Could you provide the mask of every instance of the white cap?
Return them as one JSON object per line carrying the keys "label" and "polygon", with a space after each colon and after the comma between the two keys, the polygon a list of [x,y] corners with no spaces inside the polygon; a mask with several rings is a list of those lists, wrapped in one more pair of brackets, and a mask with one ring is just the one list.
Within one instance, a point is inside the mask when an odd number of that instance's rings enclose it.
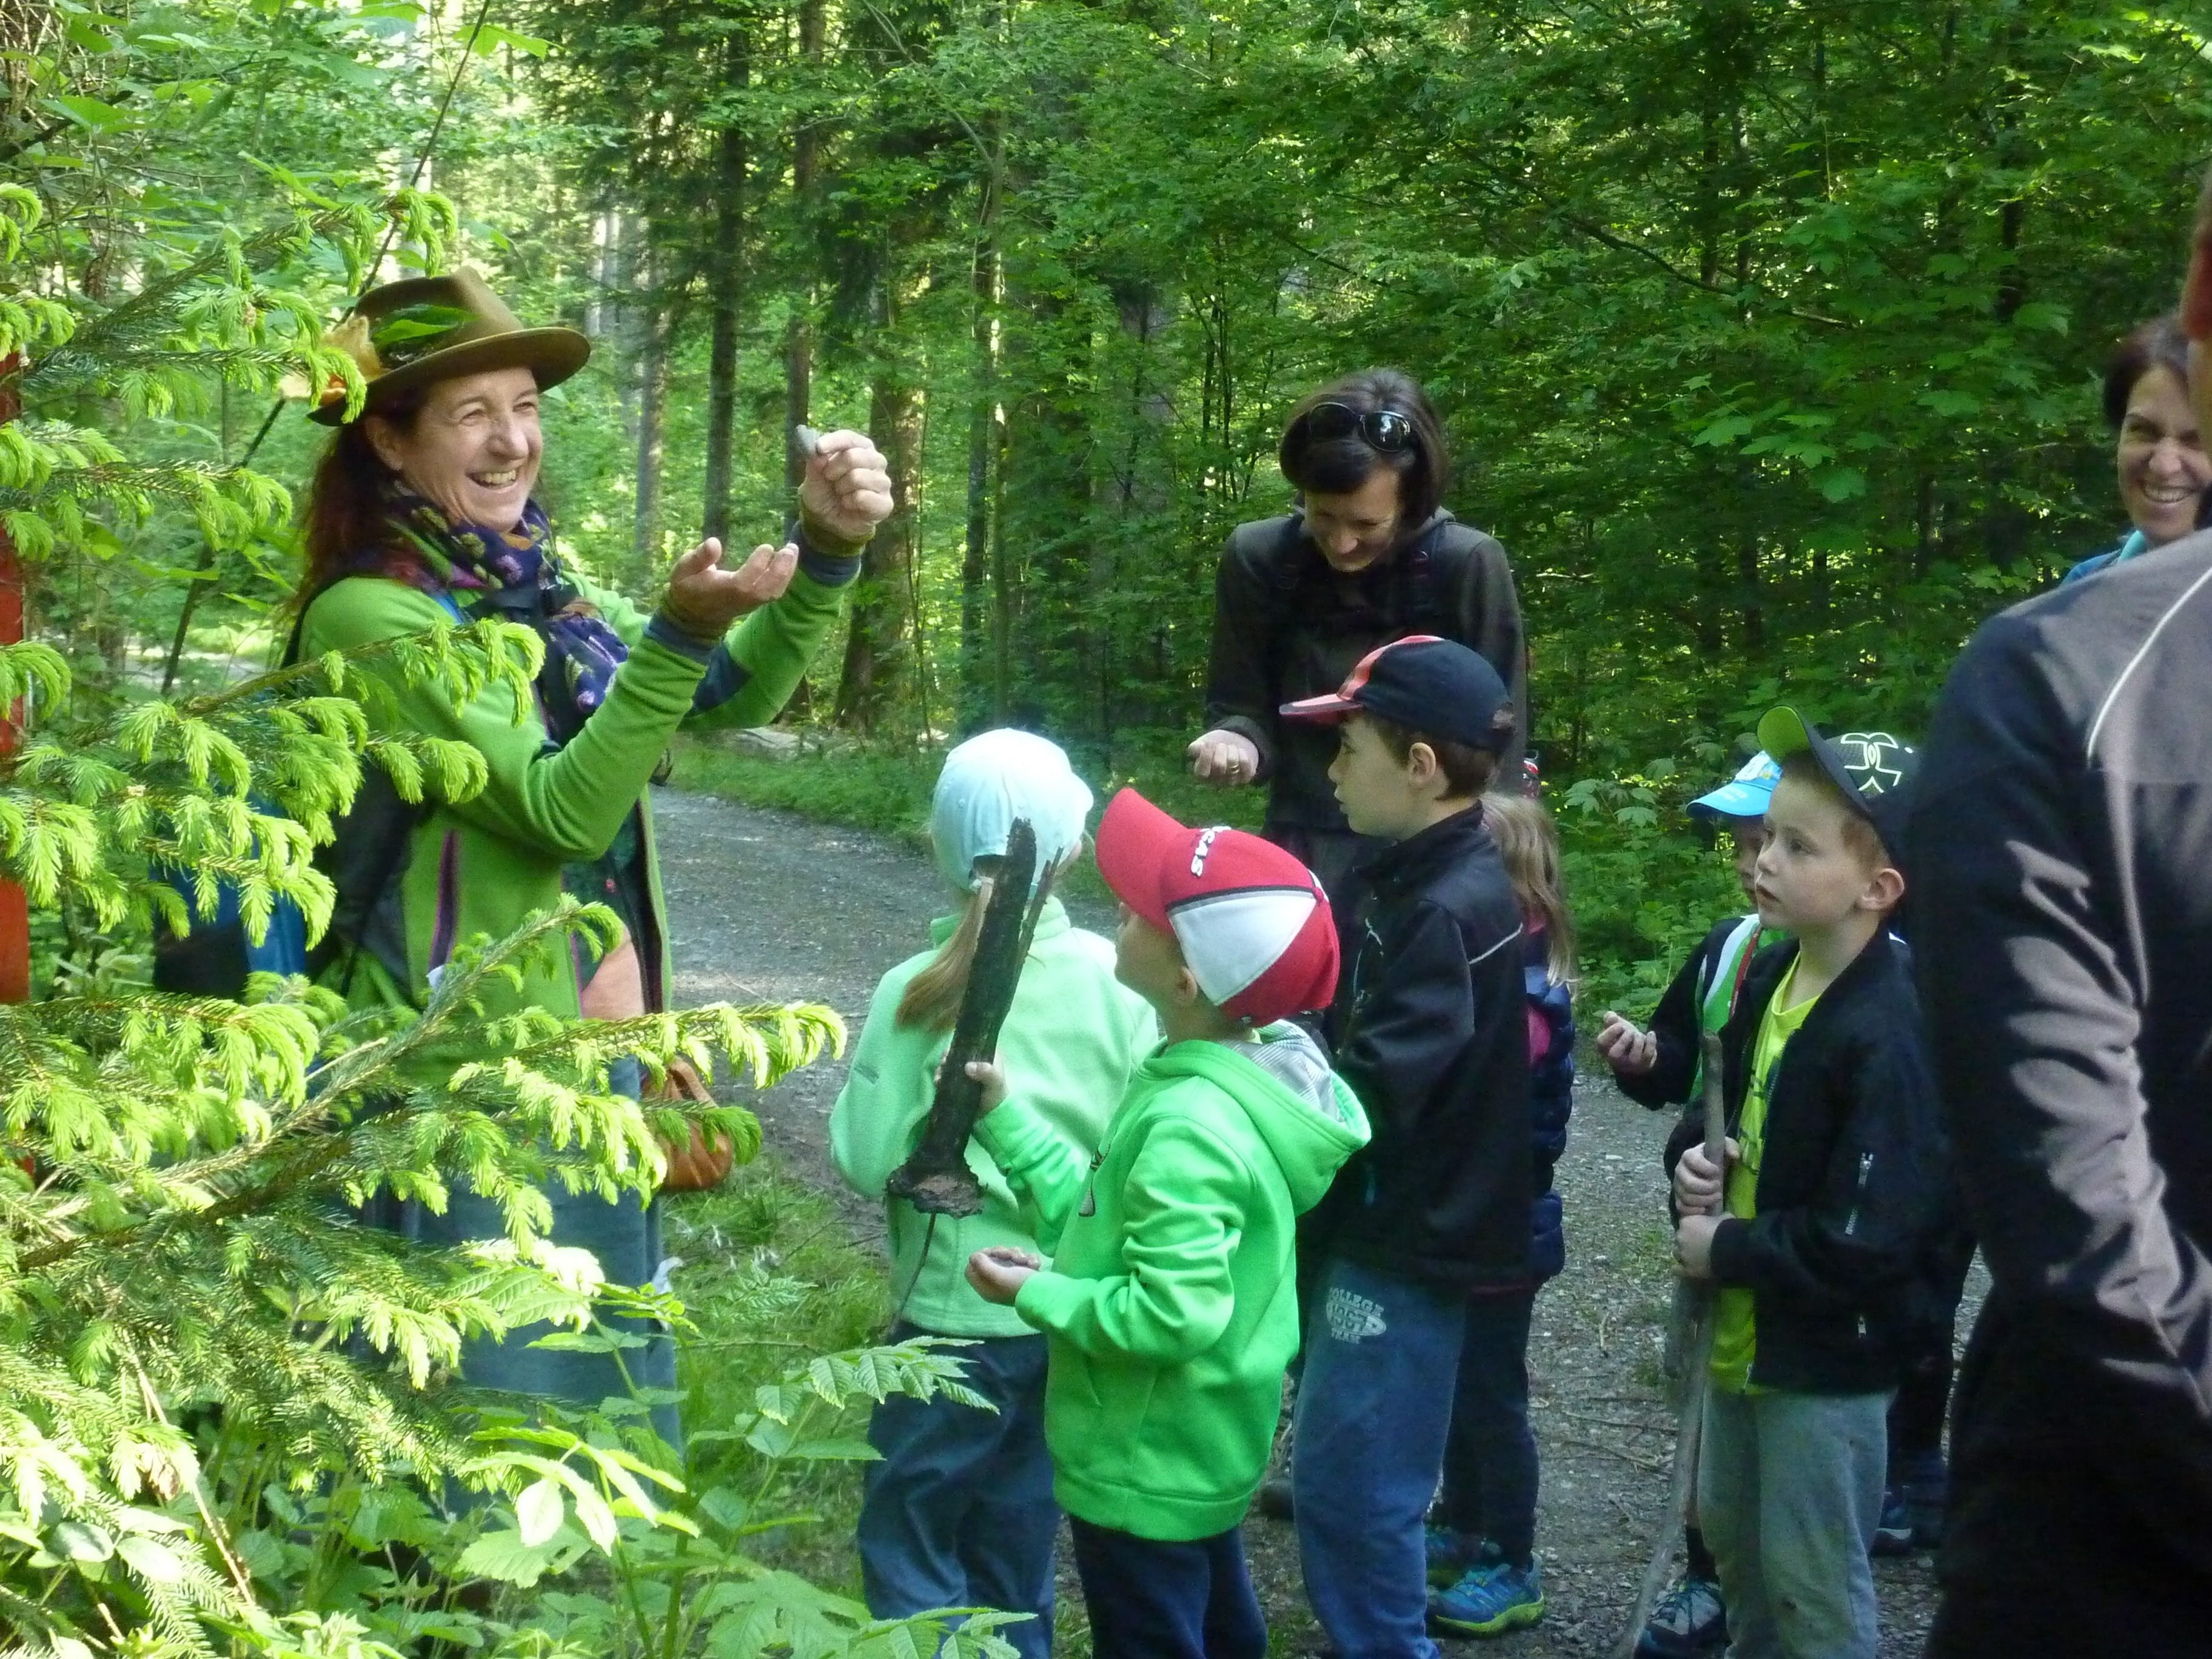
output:
{"label": "white cap", "polygon": [[957,746],[947,757],[935,788],[931,823],[932,841],[939,868],[957,889],[972,892],[978,884],[973,865],[978,858],[1004,855],[1013,820],[1028,819],[1036,836],[1040,875],[1079,847],[1093,799],[1090,788],[1074,774],[1063,750],[1046,738],[1011,727],[984,732]]}

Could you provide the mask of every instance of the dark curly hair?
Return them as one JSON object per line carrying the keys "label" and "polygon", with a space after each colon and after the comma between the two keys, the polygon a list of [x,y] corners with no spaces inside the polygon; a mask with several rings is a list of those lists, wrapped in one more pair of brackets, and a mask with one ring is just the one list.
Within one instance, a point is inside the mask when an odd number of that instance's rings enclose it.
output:
{"label": "dark curly hair", "polygon": [[[387,469],[368,440],[365,416],[337,428],[315,469],[301,516],[305,565],[297,596],[301,607],[349,571],[362,553],[381,539],[384,510],[381,492]],[[376,415],[403,432],[410,431],[426,403],[426,388],[398,392],[377,408]]]}
{"label": "dark curly hair", "polygon": [[2124,425],[2130,396],[2142,378],[2155,368],[2169,368],[2186,388],[2189,382],[2187,343],[2178,313],[2170,313],[2141,323],[2124,337],[2110,361],[2103,382],[2102,407],[2108,426],[2116,432]]}

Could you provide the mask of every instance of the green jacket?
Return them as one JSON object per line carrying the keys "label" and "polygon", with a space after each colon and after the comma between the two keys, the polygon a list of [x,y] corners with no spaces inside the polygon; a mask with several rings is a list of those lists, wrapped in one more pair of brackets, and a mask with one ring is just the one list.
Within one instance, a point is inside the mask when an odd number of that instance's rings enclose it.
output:
{"label": "green jacket", "polygon": [[[1114,978],[1114,947],[1099,935],[1072,927],[1058,898],[1045,906],[997,1050],[1012,1088],[1052,1130],[1087,1156],[1097,1145],[1132,1074],[1159,1038],[1151,1006]],[[936,956],[933,949],[893,967],[878,987],[830,1122],[830,1152],[841,1174],[859,1193],[880,1200],[890,1176],[912,1153],[933,1097],[935,1073],[951,1033],[902,1027],[893,1015],[910,981]],[[985,1302],[965,1281],[968,1255],[988,1246],[1040,1247],[998,1164],[971,1139],[968,1161],[984,1187],[985,1208],[972,1218],[938,1217],[934,1227],[905,1200],[886,1202],[893,1292],[903,1298],[902,1318],[933,1334],[964,1337],[1030,1336],[1030,1328],[1014,1310]],[[957,920],[948,916],[932,924],[933,942],[940,947]]]}
{"label": "green jacket", "polygon": [[1337,1170],[1369,1137],[1364,1113],[1302,1030],[1284,1022],[1261,1035],[1313,1080],[1301,1093],[1236,1046],[1194,1039],[1164,1047],[1140,1066],[1091,1160],[1018,1097],[982,1119],[979,1133],[1036,1215],[1036,1237],[1057,1251],[1053,1268],[1025,1281],[1014,1305],[1050,1342],[1045,1428],[1062,1508],[1095,1524],[1166,1542],[1210,1537],[1239,1522],[1263,1474],[1279,1413],[1282,1376],[1298,1345],[1293,1248],[1296,1218],[1324,1195]]}
{"label": "green jacket", "polygon": [[[763,724],[783,707],[836,617],[842,588],[858,561],[811,555],[826,580],[800,569],[782,598],[746,617],[712,653],[695,651],[659,629],[647,638],[649,615],[623,596],[571,577],[579,596],[594,605],[630,649],[604,702],[566,746],[553,750],[534,704],[517,721],[512,695],[496,689],[459,704],[438,687],[403,685],[395,669],[372,665],[394,693],[398,729],[470,743],[483,756],[489,780],[482,792],[458,806],[439,802],[415,830],[396,900],[404,938],[404,983],[364,950],[349,964],[349,997],[357,1006],[378,1002],[422,1006],[432,972],[471,935],[501,936],[561,898],[564,865],[600,858],[635,811],[648,895],[647,936],[637,939],[649,1006],[664,1006],[672,970],[646,787],[679,726]],[[400,580],[364,574],[336,581],[307,606],[300,644],[303,658],[452,624],[452,613],[432,595]],[[488,997],[494,1012],[532,1006],[569,1018],[578,1012],[577,959],[574,950],[538,963],[520,989]]]}

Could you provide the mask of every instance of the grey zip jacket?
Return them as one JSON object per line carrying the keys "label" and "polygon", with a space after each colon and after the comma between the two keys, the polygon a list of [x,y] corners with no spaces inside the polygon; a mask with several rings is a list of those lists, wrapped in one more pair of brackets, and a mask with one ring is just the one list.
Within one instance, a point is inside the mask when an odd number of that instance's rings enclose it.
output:
{"label": "grey zip jacket", "polygon": [[1984,626],[1952,672],[1925,749],[1905,842],[1920,983],[1964,1193],[1995,1284],[1961,1379],[1954,1438],[1958,1468],[2088,1467],[2102,1489],[2126,1492],[2167,1550],[2186,1554],[2203,1590],[2212,1594],[2212,534],[2200,532],[2014,606]]}

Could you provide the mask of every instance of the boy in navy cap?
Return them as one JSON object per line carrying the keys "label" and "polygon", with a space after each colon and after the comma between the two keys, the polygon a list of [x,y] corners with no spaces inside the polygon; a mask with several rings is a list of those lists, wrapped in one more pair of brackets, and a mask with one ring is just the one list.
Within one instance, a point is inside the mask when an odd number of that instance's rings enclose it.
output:
{"label": "boy in navy cap", "polygon": [[1752,1659],[1875,1659],[1876,1601],[1867,1559],[1883,1500],[1886,1410],[1924,1327],[1928,1262],[1946,1215],[1949,1181],[1907,952],[1887,928],[1905,884],[1890,853],[1914,751],[1885,732],[1851,732],[1831,742],[1790,708],[1776,708],[1759,722],[1759,742],[1781,764],[1753,886],[1763,922],[1790,936],[1758,952],[1722,1037],[1729,1130],[1725,1168],[1714,1168],[1686,1122],[1670,1143],[1680,1271],[1719,1285],[1697,1484],[1697,1511],[1726,1596],[1731,1652]]}
{"label": "boy in navy cap", "polygon": [[[1338,693],[1285,705],[1285,717],[1341,723],[1330,779],[1352,830],[1389,843],[1361,866],[1365,896],[1346,936],[1357,942],[1328,1015],[1338,1069],[1365,1106],[1373,1138],[1346,1166],[1300,1237],[1315,1264],[1292,1475],[1305,1586],[1336,1651],[1364,1659],[1425,1659],[1437,1651],[1429,1635],[1424,1520],[1443,1457],[1469,1294],[1525,1285],[1528,1272],[1532,1145],[1519,907],[1480,804],[1515,732],[1507,688],[1480,654],[1454,642],[1418,635],[1385,645],[1359,661]],[[1541,1617],[1543,1594],[1533,1553],[1498,1564],[1498,1594],[1486,1627],[1500,1631]]]}

